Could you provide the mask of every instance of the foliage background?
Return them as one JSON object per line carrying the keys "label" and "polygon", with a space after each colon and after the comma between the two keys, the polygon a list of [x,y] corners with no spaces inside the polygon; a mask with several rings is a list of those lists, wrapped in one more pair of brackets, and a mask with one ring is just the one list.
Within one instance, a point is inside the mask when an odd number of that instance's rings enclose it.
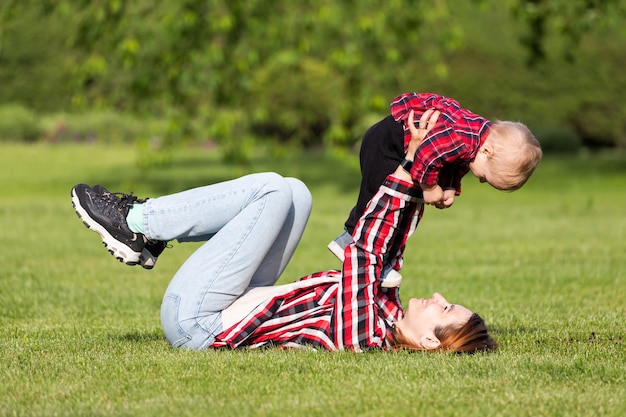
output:
{"label": "foliage background", "polygon": [[[111,0],[85,1],[7,0],[0,7],[0,104],[6,106],[0,127],[1,139],[94,140],[125,140],[139,143],[145,153],[200,139],[217,142],[227,158],[245,161],[255,141],[347,149],[357,145],[365,129],[388,112],[388,103],[395,95],[407,91],[430,91],[457,98],[463,105],[488,118],[522,120],[535,131],[547,151],[571,151],[583,146],[626,146],[626,103],[620,95],[626,90],[625,63],[626,27],[624,18],[626,5],[616,0],[511,0],[501,1],[459,0],[414,1],[330,0],[301,1],[275,0],[192,0],[159,2]],[[96,111],[90,125],[81,114]],[[116,134],[108,125],[120,125]],[[43,123],[26,123],[33,118]]]}

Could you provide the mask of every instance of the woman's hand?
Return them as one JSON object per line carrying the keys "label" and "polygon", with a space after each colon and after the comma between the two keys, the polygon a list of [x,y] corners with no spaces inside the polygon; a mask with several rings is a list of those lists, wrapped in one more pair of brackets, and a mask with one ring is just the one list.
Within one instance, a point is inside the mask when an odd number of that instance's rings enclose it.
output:
{"label": "woman's hand", "polygon": [[[406,160],[414,161],[416,150],[427,134],[435,125],[441,112],[430,108],[421,115],[419,123],[419,128],[415,127],[414,120],[414,112],[412,109],[409,113],[408,120],[408,125],[411,135],[411,139],[409,143],[405,157]],[[393,175],[399,178],[408,181],[413,181],[411,174],[407,172],[399,165]],[[444,197],[442,195],[437,201],[441,200]]]}
{"label": "woman's hand", "polygon": [[418,146],[423,140],[427,134],[435,125],[441,112],[433,109],[428,109],[421,115],[419,122],[419,128],[416,127],[414,123],[414,112],[412,109],[409,113],[408,120],[408,127],[411,134],[411,139],[409,143],[406,155],[406,159],[413,160]]}

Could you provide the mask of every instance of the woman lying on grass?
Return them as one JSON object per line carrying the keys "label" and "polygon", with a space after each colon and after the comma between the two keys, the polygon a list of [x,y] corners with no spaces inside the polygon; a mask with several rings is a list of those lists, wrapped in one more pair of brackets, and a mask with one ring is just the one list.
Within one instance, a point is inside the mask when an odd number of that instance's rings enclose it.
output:
{"label": "woman lying on grass", "polygon": [[[388,176],[359,221],[353,235],[354,244],[347,246],[342,271],[332,270],[308,275],[291,284],[275,285],[299,243],[310,213],[312,201],[309,190],[301,181],[271,173],[261,173],[153,199],[141,200],[131,195],[115,195],[100,186],[76,185],[72,190],[72,200],[77,213],[86,226],[100,234],[104,244],[117,259],[129,265],[139,264],[150,269],[168,241],[206,241],[183,264],[168,286],[161,308],[161,320],[164,333],[171,346],[195,349],[274,346],[323,348],[331,351],[344,350],[359,352],[373,348],[392,350],[406,349],[432,351],[472,352],[496,349],[497,345],[488,333],[483,320],[466,308],[449,302],[436,292],[430,299],[410,299],[405,311],[400,302],[398,288],[382,288],[380,284],[381,266],[388,253],[401,259],[407,238],[414,230],[422,203],[420,188],[411,182],[410,175],[400,168]],[[428,112],[421,118],[432,118],[431,127],[438,116]],[[422,130],[414,139],[419,142],[428,130]]]}

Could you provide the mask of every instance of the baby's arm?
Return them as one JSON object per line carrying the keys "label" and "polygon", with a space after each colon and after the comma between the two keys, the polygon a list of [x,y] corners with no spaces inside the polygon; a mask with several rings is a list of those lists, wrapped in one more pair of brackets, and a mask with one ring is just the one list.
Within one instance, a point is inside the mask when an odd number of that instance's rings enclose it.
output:
{"label": "baby's arm", "polygon": [[424,203],[434,205],[435,207],[440,209],[449,208],[453,204],[456,193],[456,189],[443,189],[437,184],[433,185],[419,184],[423,191]]}

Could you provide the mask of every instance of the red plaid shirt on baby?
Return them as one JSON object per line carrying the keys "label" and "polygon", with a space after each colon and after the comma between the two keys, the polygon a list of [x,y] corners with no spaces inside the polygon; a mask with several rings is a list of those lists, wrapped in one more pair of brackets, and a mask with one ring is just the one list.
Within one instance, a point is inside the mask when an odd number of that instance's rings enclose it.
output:
{"label": "red plaid shirt on baby", "polygon": [[333,270],[320,272],[305,276],[292,285],[286,293],[273,296],[258,306],[242,320],[219,334],[212,346],[237,348],[246,346],[252,348],[268,346],[323,348],[329,350],[347,350],[359,352],[372,348],[389,348],[386,338],[393,322],[403,317],[403,309],[399,299],[398,288],[384,289],[378,285],[384,256],[389,256],[388,264],[398,270],[401,266],[402,257],[407,239],[414,231],[423,212],[423,205],[415,185],[389,175],[373,198],[356,226],[353,236],[354,243],[345,249],[345,260],[342,271]]}
{"label": "red plaid shirt on baby", "polygon": [[461,191],[461,179],[469,170],[469,164],[476,156],[479,148],[487,136],[491,122],[480,116],[460,107],[459,103],[453,99],[430,93],[405,93],[395,98],[390,104],[391,114],[396,121],[403,123],[404,130],[405,148],[407,147],[411,136],[407,122],[410,110],[414,110],[414,118],[416,127],[422,114],[429,109],[435,109],[441,112],[436,126],[429,132],[417,149],[411,174],[416,182],[429,185],[439,184],[443,188],[455,188],[457,196]]}

